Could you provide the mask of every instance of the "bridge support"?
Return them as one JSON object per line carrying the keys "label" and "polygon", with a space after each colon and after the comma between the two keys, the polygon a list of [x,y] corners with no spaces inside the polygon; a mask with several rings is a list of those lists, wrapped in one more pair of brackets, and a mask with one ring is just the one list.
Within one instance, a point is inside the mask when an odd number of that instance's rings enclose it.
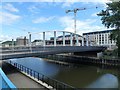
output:
{"label": "bridge support", "polygon": [[70,33],[70,46],[73,46],[73,35],[74,34]]}
{"label": "bridge support", "polygon": [[78,34],[77,36],[76,34],[76,46],[79,46]]}
{"label": "bridge support", "polygon": [[56,46],[56,31],[54,31],[54,46]]}
{"label": "bridge support", "polygon": [[88,46],[88,34],[86,37],[86,46]]}
{"label": "bridge support", "polygon": [[47,45],[45,43],[45,32],[43,32],[43,46]]}
{"label": "bridge support", "polygon": [[82,37],[82,46],[84,46],[84,37]]}
{"label": "bridge support", "polygon": [[12,39],[12,50],[14,50],[14,39]]}
{"label": "bridge support", "polygon": [[65,46],[65,32],[63,32],[63,46]]}
{"label": "bridge support", "polygon": [[29,34],[29,48],[31,45],[31,34]]}

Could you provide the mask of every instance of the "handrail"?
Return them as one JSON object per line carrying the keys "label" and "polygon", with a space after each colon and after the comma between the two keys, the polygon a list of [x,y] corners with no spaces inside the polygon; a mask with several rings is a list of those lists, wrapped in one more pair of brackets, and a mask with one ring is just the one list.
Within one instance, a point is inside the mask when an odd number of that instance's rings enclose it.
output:
{"label": "handrail", "polygon": [[51,86],[57,90],[62,90],[60,89],[65,90],[67,88],[69,88],[71,90],[76,90],[76,88],[74,87],[59,81],[51,78],[42,74],[43,73],[38,73],[38,72],[27,67],[17,63],[15,63],[11,61],[7,62],[9,63],[15,67],[19,70],[37,79],[38,81],[41,80],[41,81],[46,83],[47,84],[49,85],[47,86]]}
{"label": "handrail", "polygon": [[0,75],[2,79],[2,88],[8,88],[15,89],[16,88],[14,84],[10,81],[0,67]]}

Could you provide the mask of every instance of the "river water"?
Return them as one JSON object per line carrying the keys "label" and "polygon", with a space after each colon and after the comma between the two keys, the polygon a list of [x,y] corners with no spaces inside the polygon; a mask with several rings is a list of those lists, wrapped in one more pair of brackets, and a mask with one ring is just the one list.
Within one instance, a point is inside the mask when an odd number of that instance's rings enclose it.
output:
{"label": "river water", "polygon": [[79,67],[73,66],[69,66],[61,65],[50,62],[47,61],[47,60],[39,58],[30,57],[28,58],[12,59],[11,60],[25,66],[34,70],[45,75],[58,80],[65,83],[78,88],[120,88],[120,73],[118,69],[107,69],[94,66],[83,65],[79,65]]}

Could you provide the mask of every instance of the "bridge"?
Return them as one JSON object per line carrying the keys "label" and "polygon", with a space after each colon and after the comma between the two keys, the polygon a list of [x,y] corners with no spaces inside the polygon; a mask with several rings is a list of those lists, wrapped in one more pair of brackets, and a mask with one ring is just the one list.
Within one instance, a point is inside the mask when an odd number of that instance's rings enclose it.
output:
{"label": "bridge", "polygon": [[[91,46],[91,43],[93,42],[90,41],[88,36],[84,37],[78,34],[66,31],[43,31],[45,32],[40,32],[34,33],[28,32],[29,35],[28,36],[29,40],[28,38],[28,43],[24,45],[20,45],[20,42],[19,44],[15,46],[14,44],[14,40],[12,38],[12,47],[4,47],[0,48],[1,49],[0,54],[1,52],[0,59],[2,60],[7,59],[18,58],[27,57],[36,56],[34,57],[40,56],[38,57],[45,55],[57,54],[66,53],[74,53],[79,52],[82,56],[82,54],[80,53],[93,52],[97,53],[102,51],[106,49],[106,47],[98,46]],[[32,35],[34,34],[41,34],[42,38],[42,44],[40,45],[33,45],[32,42],[32,37],[36,35]],[[46,36],[48,36],[50,35],[46,33],[52,33],[53,35],[52,39],[48,40],[46,40]],[[60,34],[60,33],[62,33],[61,37]],[[40,39],[40,35],[38,38]],[[26,43],[26,41],[23,42]]]}
{"label": "bridge", "polygon": [[[24,41],[24,45],[27,46],[34,46],[33,42],[32,42],[33,40],[41,40],[41,44],[39,45],[44,46],[90,46],[91,42],[92,41],[90,41],[88,36],[85,37],[75,33],[66,31],[45,31],[43,32],[33,32],[35,33],[28,32],[28,33],[27,37],[26,35],[24,39],[28,38],[28,41]],[[14,47],[14,41],[12,38],[13,44],[12,42],[12,47]],[[24,46],[20,44],[20,41],[18,45],[17,43],[17,46]],[[35,36],[37,36],[37,38],[35,39]]]}
{"label": "bridge", "polygon": [[105,47],[91,46],[55,46],[57,47],[52,46],[48,46],[44,47],[40,46],[35,46],[37,47],[31,47],[31,50],[30,47],[18,47],[14,48],[14,50],[11,49],[13,48],[6,48],[8,49],[3,48],[1,53],[3,54],[0,55],[1,59],[2,60],[16,58],[32,57],[40,57],[46,55],[60,54],[64,53],[68,53],[81,52],[100,52],[105,50],[106,49]]}
{"label": "bridge", "polygon": [[[93,52],[97,53],[102,51],[106,49],[106,47],[98,46],[90,46],[91,41],[89,41],[88,37],[84,37],[78,34],[72,33],[73,32],[61,31],[44,31],[46,32],[41,32],[43,37],[42,44],[43,45],[32,45],[31,39],[32,35],[32,34],[36,34],[34,33],[29,33],[29,37],[28,41],[29,39],[28,45],[20,46],[19,45],[17,46],[12,45],[12,47],[4,47],[0,48],[1,49],[1,53],[2,53],[0,56],[2,60],[7,59],[17,58],[28,57],[32,57],[32,56],[36,57],[46,55],[58,54],[65,53],[73,53],[80,52],[78,53],[89,52]],[[47,33],[53,33],[53,39],[47,40],[46,41],[46,37]],[[57,36],[57,34],[61,35],[58,33],[62,33],[62,36]],[[48,41],[49,43],[49,44],[47,43]],[[68,37],[65,36],[67,35]]]}

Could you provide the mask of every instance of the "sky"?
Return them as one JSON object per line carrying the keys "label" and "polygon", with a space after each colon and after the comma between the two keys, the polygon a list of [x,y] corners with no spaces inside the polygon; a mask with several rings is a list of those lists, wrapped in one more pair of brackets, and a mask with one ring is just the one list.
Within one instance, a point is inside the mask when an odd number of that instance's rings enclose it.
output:
{"label": "sky", "polygon": [[[0,41],[12,40],[12,38],[15,39],[18,37],[28,36],[28,32],[31,32],[32,36],[32,40],[37,39],[41,39],[42,37],[41,33],[37,33],[39,32],[48,31],[65,31],[74,32],[74,13],[72,12],[66,13],[66,10],[72,10],[76,8],[80,8],[81,9],[86,8],[85,10],[81,10],[77,12],[77,18],[76,16],[77,22],[77,26],[76,30],[77,34],[83,35],[81,34],[83,33],[97,31],[107,30],[107,28],[105,28],[100,19],[102,18],[95,15],[106,8],[106,4],[104,4],[110,1],[106,0],[94,0],[94,2],[91,0],[48,0],[5,0],[0,3],[0,27],[1,25],[0,32]],[[50,36],[54,34],[48,33],[46,36],[46,38],[52,37]]]}

